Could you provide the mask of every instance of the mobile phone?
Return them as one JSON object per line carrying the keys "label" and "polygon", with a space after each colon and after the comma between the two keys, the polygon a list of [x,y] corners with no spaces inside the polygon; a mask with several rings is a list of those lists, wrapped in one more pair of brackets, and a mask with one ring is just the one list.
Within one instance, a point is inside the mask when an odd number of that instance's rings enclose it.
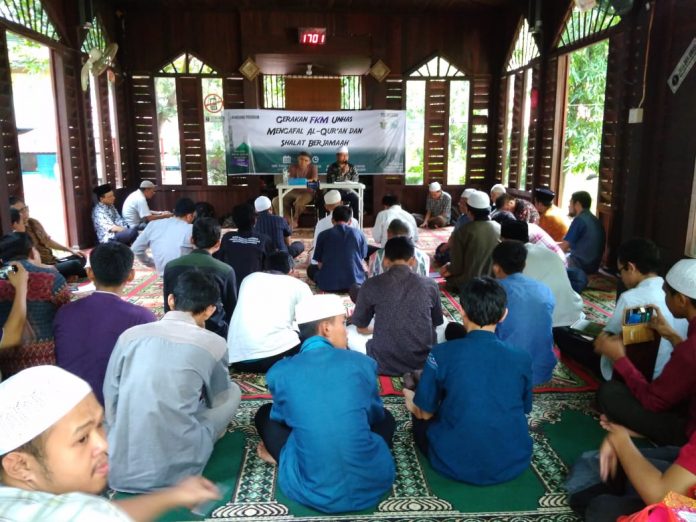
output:
{"label": "mobile phone", "polygon": [[1,267],[0,268],[0,279],[5,280],[7,280],[10,272],[15,272],[15,274],[18,270],[16,266],[11,264],[6,264]]}
{"label": "mobile phone", "polygon": [[640,324],[649,322],[651,318],[654,310],[650,307],[635,307],[637,308],[632,308],[625,311],[625,318],[624,323],[628,325],[629,324]]}

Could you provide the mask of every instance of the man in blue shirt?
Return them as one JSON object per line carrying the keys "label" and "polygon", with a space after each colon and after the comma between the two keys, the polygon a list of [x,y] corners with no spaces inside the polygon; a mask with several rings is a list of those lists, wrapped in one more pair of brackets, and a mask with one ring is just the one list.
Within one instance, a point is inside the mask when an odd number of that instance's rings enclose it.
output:
{"label": "man in blue shirt", "polygon": [[272,214],[271,207],[272,207],[271,200],[265,196],[260,196],[254,201],[254,205],[256,212],[256,223],[254,227],[254,232],[268,236],[272,239],[274,249],[288,253],[293,259],[300,255],[305,249],[303,241],[291,241],[292,230],[286,220],[279,216]]}
{"label": "man in blue shirt", "polygon": [[259,456],[267,462],[278,465],[278,484],[289,498],[323,512],[331,513],[362,510],[375,506],[390,489],[395,477],[394,461],[389,450],[395,427],[394,417],[383,407],[377,387],[376,363],[367,356],[346,349],[345,308],[339,296],[324,294],[305,298],[297,304],[295,314],[303,342],[298,355],[278,361],[268,372],[266,380],[275,402],[261,407],[255,416],[255,425],[262,440],[257,449]]}
{"label": "man in blue shirt", "polygon": [[414,440],[417,446],[427,457],[435,470],[452,479],[478,485],[490,485],[512,480],[529,467],[532,451],[532,441],[528,431],[526,415],[532,408],[532,379],[531,360],[527,353],[496,338],[496,326],[506,318],[506,294],[500,284],[490,277],[476,277],[465,284],[460,295],[466,337],[435,346],[428,358],[416,391],[404,390],[407,408],[414,416],[413,424]]}
{"label": "man in blue shirt", "polygon": [[367,255],[368,250],[367,241],[363,233],[349,225],[351,218],[351,211],[349,207],[340,206],[333,210],[332,217],[333,227],[319,234],[313,257],[318,264],[309,266],[307,270],[308,277],[314,281],[321,290],[328,292],[346,292],[355,284],[362,284],[366,278],[363,260]]}
{"label": "man in blue shirt", "polygon": [[544,383],[550,380],[557,361],[553,349],[554,344],[552,328],[555,299],[550,289],[545,285],[522,274],[526,263],[527,250],[521,241],[508,240],[500,243],[493,251],[493,272],[505,290],[507,297],[508,315],[497,327],[497,335],[500,340],[513,343],[528,352],[532,359],[533,379],[534,386]]}
{"label": "man in blue shirt", "polygon": [[605,244],[605,231],[600,221],[590,210],[592,199],[589,193],[580,191],[572,194],[569,206],[569,215],[574,218],[565,237],[559,244],[564,251],[568,253],[568,273],[572,288],[579,293],[586,288],[588,281],[587,275],[598,271],[603,255]]}

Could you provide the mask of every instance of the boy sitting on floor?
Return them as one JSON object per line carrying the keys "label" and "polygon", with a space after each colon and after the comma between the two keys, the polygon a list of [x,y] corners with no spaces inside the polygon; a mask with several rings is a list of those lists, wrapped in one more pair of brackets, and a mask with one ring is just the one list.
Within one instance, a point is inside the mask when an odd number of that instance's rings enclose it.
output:
{"label": "boy sitting on floor", "polygon": [[414,441],[422,453],[427,456],[433,468],[449,478],[477,485],[490,485],[513,480],[529,467],[532,453],[532,441],[529,434],[525,415],[532,410],[532,372],[531,357],[524,351],[499,340],[495,333],[496,327],[507,315],[505,291],[497,281],[488,277],[477,277],[465,284],[460,293],[466,337],[435,346],[428,358],[416,391],[404,390],[407,409],[413,414]]}
{"label": "boy sitting on floor", "polygon": [[376,363],[364,355],[346,350],[345,308],[339,296],[323,294],[305,298],[296,306],[296,317],[303,342],[298,355],[277,362],[268,372],[266,380],[275,402],[260,407],[255,418],[255,424],[262,441],[258,447],[259,456],[268,463],[278,463],[278,482],[284,493],[293,500],[327,513],[363,510],[374,506],[391,487],[395,477],[395,467],[390,451],[395,425],[393,416],[384,408],[377,389]]}

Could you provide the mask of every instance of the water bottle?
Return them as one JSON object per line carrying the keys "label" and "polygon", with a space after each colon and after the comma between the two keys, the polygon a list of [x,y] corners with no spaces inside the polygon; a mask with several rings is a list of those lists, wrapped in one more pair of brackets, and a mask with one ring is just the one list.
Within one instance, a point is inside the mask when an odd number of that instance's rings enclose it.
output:
{"label": "water bottle", "polygon": [[289,175],[288,170],[289,169],[285,168],[283,170],[283,184],[287,185],[289,180]]}

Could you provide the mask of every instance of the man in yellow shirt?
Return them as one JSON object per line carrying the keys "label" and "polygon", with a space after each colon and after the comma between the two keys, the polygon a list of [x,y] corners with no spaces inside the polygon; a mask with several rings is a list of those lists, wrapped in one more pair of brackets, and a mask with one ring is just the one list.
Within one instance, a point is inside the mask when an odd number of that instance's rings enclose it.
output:
{"label": "man in yellow shirt", "polygon": [[536,188],[533,193],[533,202],[540,215],[539,226],[542,228],[557,242],[562,241],[569,229],[568,219],[560,208],[552,203],[556,195],[553,191],[548,188]]}

